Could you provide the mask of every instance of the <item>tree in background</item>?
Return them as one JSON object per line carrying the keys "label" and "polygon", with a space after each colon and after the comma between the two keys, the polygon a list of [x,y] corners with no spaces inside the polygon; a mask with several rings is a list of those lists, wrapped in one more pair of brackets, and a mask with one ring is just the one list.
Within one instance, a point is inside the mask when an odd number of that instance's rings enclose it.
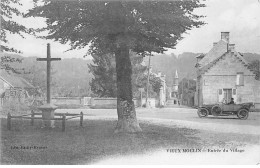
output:
{"label": "tree in background", "polygon": [[96,96],[101,97],[115,97],[117,96],[116,79],[116,71],[115,58],[113,54],[109,54],[99,55],[96,54],[92,56],[93,58],[93,64],[89,64],[89,72],[93,74],[94,78],[93,76],[91,83],[90,81],[90,86],[92,91]]}
{"label": "tree in background", "polygon": [[[90,83],[91,89],[94,94],[99,97],[117,97],[116,72],[116,67],[115,56],[112,54],[106,54],[104,55],[93,55],[93,64],[89,64],[89,69],[91,73],[92,73],[94,77]],[[138,93],[138,88],[143,87],[143,79],[146,77],[142,74],[144,74],[147,68],[145,68],[147,67],[142,65],[143,60],[143,56],[130,52],[130,58],[132,66],[132,89],[133,95],[139,94]]]}
{"label": "tree in background", "polygon": [[[35,60],[33,65],[26,65],[25,70],[27,72],[20,75],[24,78],[34,86],[36,87],[39,93],[44,94],[47,92],[47,86],[46,82],[47,72],[46,67],[44,63],[40,63]],[[53,65],[51,68],[51,71],[52,79],[55,75],[56,71],[53,70]],[[51,83],[51,87],[55,87],[56,84],[54,80],[52,80]]]}
{"label": "tree in background", "polygon": [[259,60],[255,60],[253,61],[249,64],[249,68],[254,71],[255,75],[256,75],[255,78],[256,80],[260,80],[260,61]]}
{"label": "tree in background", "polygon": [[[160,89],[162,85],[161,80],[160,78],[155,76],[154,74],[150,74],[149,85],[148,91],[149,97],[154,98],[158,97],[159,95]],[[133,87],[133,90],[137,90],[133,93],[135,98],[139,98],[140,96],[140,91],[138,91],[138,88],[144,88],[144,92],[146,93],[147,89],[147,80],[148,74],[146,73],[142,73],[144,74],[139,74],[139,78],[138,76],[136,83]]]}
{"label": "tree in background", "polygon": [[[117,95],[116,76],[116,69],[115,56],[112,54],[107,54],[103,55],[94,55],[93,58],[93,64],[89,64],[89,70],[93,75],[94,77],[90,83],[91,89],[95,96],[102,97],[116,97]],[[143,60],[143,56],[130,52],[130,58],[132,66],[132,88],[133,96],[134,98],[138,98],[140,97],[140,93],[139,88],[145,88],[145,92],[146,90],[147,77],[146,70],[147,72],[147,67],[143,65],[142,64]],[[159,95],[160,88],[161,86],[161,82],[160,78],[156,77],[155,75],[151,74],[150,79],[149,95],[152,97],[155,97]]]}
{"label": "tree in background", "polygon": [[196,90],[196,81],[192,79],[187,78],[183,78],[179,83],[178,87],[178,91],[179,95],[182,95],[182,102],[180,103],[187,105],[193,105],[194,102],[190,102],[194,97]]}
{"label": "tree in background", "polygon": [[105,53],[112,53],[115,55],[117,80],[117,106],[118,120],[115,132],[136,132],[141,131],[136,115],[133,99],[132,88],[132,70],[129,52],[131,50],[136,53],[145,56],[153,52],[162,53],[168,48],[174,48],[178,41],[182,39],[182,34],[195,27],[199,27],[204,24],[200,19],[202,17],[193,13],[194,9],[206,6],[198,1],[200,0],[180,1],[127,1],[123,0],[113,1],[93,1],[77,0],[67,1],[45,0],[41,4],[36,1],[35,7],[29,12],[27,16],[42,17],[46,18],[47,27],[43,28],[43,31],[47,30],[49,34],[44,38],[56,40],[63,44],[69,43],[71,46],[71,50],[83,48],[90,43],[89,54],[94,55],[100,52]]}
{"label": "tree in background", "polygon": [[14,63],[21,63],[22,61],[22,59],[18,58],[10,57],[12,56],[1,55],[0,60],[0,68],[6,70],[9,74],[10,72],[14,73],[19,74],[22,72],[20,71],[25,69],[20,69],[14,68],[15,67],[11,65]]}

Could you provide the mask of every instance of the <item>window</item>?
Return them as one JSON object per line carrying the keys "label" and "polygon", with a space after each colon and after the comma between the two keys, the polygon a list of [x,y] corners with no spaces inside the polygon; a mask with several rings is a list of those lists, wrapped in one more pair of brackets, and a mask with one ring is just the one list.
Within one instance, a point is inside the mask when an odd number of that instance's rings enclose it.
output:
{"label": "window", "polygon": [[204,86],[208,86],[209,85],[207,81],[204,79]]}
{"label": "window", "polygon": [[243,86],[244,84],[244,73],[242,72],[238,72],[236,78],[236,85],[239,86]]}
{"label": "window", "polygon": [[222,89],[219,89],[219,95],[222,95]]}

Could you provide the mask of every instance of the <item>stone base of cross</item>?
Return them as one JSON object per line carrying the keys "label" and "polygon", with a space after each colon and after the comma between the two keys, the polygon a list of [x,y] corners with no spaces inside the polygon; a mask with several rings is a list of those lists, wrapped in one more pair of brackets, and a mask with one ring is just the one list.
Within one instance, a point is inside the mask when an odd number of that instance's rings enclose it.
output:
{"label": "stone base of cross", "polygon": [[47,47],[47,58],[37,58],[37,61],[47,61],[47,103],[42,106],[41,105],[38,109],[42,111],[42,119],[43,117],[42,123],[42,127],[45,128],[53,128],[55,127],[54,123],[55,123],[54,117],[54,113],[57,108],[58,107],[52,104],[51,103],[51,95],[50,88],[51,78],[50,74],[51,70],[51,61],[57,61],[62,59],[60,58],[51,58],[50,51],[50,45],[48,42]]}
{"label": "stone base of cross", "polygon": [[43,117],[42,124],[42,128],[54,128],[55,126],[55,120],[51,120],[54,119],[54,113],[57,108],[58,107],[52,104],[45,104],[41,106],[38,109],[42,111],[42,119]]}

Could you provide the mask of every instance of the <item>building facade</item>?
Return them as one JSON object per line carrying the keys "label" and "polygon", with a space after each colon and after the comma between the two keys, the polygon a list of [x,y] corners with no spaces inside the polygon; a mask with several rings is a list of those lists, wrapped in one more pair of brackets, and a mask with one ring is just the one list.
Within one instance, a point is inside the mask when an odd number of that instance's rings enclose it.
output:
{"label": "building facade", "polygon": [[156,76],[160,78],[161,82],[161,85],[159,95],[159,106],[165,106],[166,104],[166,86],[167,88],[166,83],[166,75],[162,75],[160,71]]}
{"label": "building facade", "polygon": [[179,79],[177,70],[176,69],[173,83],[173,85],[174,86],[170,87],[167,88],[168,92],[167,103],[165,104],[169,107],[170,106],[180,105],[179,94],[179,90],[178,92],[179,88],[178,89],[179,85]]}
{"label": "building facade", "polygon": [[197,62],[196,66],[197,70],[197,79],[195,99],[195,105],[199,106],[204,104],[227,103],[233,98],[236,104],[248,102],[254,102],[257,108],[260,104],[260,81],[256,80],[254,72],[248,68],[248,62],[244,59],[242,54],[241,54],[235,50],[235,44],[229,44],[229,32],[221,32],[221,39],[219,42],[213,43],[213,48],[206,54],[202,54],[197,57]]}
{"label": "building facade", "polygon": [[24,79],[20,77],[11,75],[9,74],[4,70],[0,70],[0,100],[1,98],[0,107],[1,107],[5,104],[17,102],[24,103],[26,99],[32,96],[30,93],[31,90],[35,89],[33,85],[32,85]]}

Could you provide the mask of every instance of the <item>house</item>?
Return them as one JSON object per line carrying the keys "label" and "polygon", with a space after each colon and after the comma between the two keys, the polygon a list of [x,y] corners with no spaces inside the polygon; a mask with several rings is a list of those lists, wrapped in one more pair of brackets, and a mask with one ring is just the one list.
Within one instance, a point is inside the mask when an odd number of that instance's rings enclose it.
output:
{"label": "house", "polygon": [[[151,65],[149,69],[150,73],[150,76],[153,76],[159,79],[161,84],[159,92],[159,93],[160,94],[155,97],[150,96],[152,95],[148,95],[147,102],[149,104],[148,107],[154,108],[158,106],[161,107],[161,106],[165,106],[166,102],[166,88],[167,90],[166,81],[166,75],[164,75],[160,72],[156,73],[152,71],[152,67]],[[141,106],[143,107],[146,103],[146,97],[147,95],[143,97],[140,103]]]}
{"label": "house", "polygon": [[161,85],[159,95],[159,106],[165,106],[166,102],[166,87],[167,89],[166,82],[166,75],[162,75],[162,74],[160,71],[157,75],[156,73],[156,77],[158,77],[160,79],[161,83]]}
{"label": "house", "polygon": [[259,108],[260,104],[260,81],[256,80],[253,71],[249,69],[247,61],[242,57],[244,56],[235,50],[235,44],[230,44],[229,36],[229,32],[221,32],[221,41],[214,43],[212,49],[206,54],[202,54],[197,57],[197,63],[195,67],[197,68],[197,78],[195,100],[195,105],[199,106],[203,104],[213,104],[223,102],[230,102],[231,98],[234,98],[234,102],[238,104],[246,102],[254,102],[256,107]]}
{"label": "house", "polygon": [[32,95],[31,93],[34,88],[35,90],[35,87],[27,81],[24,78],[12,75],[5,71],[6,70],[1,69],[0,72],[0,95],[1,99],[0,106],[4,106],[2,105],[6,102],[11,102],[16,100],[20,102],[24,102],[26,98],[31,97]]}

